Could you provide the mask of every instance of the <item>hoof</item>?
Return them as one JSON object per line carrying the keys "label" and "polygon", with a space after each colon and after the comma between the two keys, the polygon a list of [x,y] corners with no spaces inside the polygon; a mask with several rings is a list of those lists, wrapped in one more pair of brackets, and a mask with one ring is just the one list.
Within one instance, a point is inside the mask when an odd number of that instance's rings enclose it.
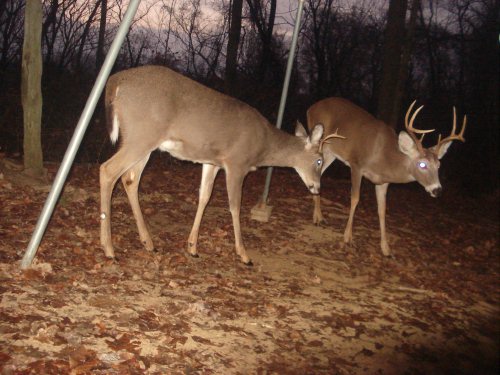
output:
{"label": "hoof", "polygon": [[250,259],[248,262],[242,262],[248,267],[253,267],[253,263]]}

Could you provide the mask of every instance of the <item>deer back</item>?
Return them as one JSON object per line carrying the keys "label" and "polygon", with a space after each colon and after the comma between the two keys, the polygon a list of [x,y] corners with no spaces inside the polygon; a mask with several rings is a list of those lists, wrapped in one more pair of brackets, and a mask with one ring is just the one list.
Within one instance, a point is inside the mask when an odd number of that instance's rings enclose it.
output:
{"label": "deer back", "polygon": [[[228,159],[243,163],[256,163],[265,151],[269,137],[274,133],[274,129],[260,113],[246,104],[204,86],[167,68],[156,66],[145,66],[116,73],[109,79],[106,94],[106,103],[109,121],[114,126],[118,126],[122,146],[133,148],[135,144],[147,145],[152,149],[159,148],[170,153],[177,158],[221,165]],[[116,130],[111,129],[112,136]]]}
{"label": "deer back", "polygon": [[325,130],[324,134],[330,134],[336,131],[346,139],[331,139],[325,147],[334,153],[336,157],[343,161],[349,166],[354,165],[364,166],[369,165],[376,169],[382,160],[393,159],[398,163],[403,156],[397,149],[398,143],[397,136],[394,130],[360,107],[343,98],[328,98],[318,102],[309,108],[307,115],[309,128],[319,123],[323,125]]}

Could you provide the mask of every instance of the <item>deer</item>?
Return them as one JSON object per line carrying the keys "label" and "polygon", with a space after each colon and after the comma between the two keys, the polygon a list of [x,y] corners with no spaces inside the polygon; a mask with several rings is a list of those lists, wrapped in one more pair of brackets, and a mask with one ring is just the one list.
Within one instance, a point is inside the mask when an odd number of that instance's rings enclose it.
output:
{"label": "deer", "polygon": [[[420,130],[413,126],[416,117],[423,107],[421,106],[412,113],[416,100],[409,107],[405,116],[405,129],[397,135],[394,129],[353,103],[343,98],[332,97],[321,100],[310,107],[307,112],[307,122],[309,129],[322,123],[326,137],[334,131],[346,136],[344,140],[331,139],[323,145],[323,162],[321,174],[329,167],[334,160],[338,159],[350,168],[351,176],[351,193],[349,218],[344,232],[343,247],[352,243],[353,218],[360,195],[360,188],[363,176],[375,185],[376,198],[381,237],[380,245],[383,255],[392,256],[387,239],[385,218],[386,212],[386,194],[390,183],[405,183],[418,181],[432,197],[438,197],[442,190],[438,172],[440,167],[440,162],[454,139],[465,143],[464,134],[467,118],[465,114],[460,132],[456,133],[456,109],[453,107],[453,124],[450,136],[442,139],[440,134],[436,146],[424,148],[423,139],[426,134],[434,131],[434,129]],[[326,223],[321,211],[320,194],[313,196],[314,207],[313,216],[313,223],[317,225]]]}
{"label": "deer", "polygon": [[[291,167],[296,170],[309,191],[314,194],[319,194],[321,170],[323,164],[322,147],[323,125],[313,126],[309,136],[301,124],[297,123],[294,135],[278,129],[270,124],[258,111],[245,103],[204,86],[168,68],[160,66],[143,66],[119,72],[110,77],[106,85],[105,96],[106,115],[110,140],[114,145],[119,139],[119,147],[116,153],[100,166],[100,241],[106,257],[115,259],[111,235],[111,199],[115,184],[121,177],[137,226],[140,239],[146,250],[154,250],[154,246],[139,204],[138,189],[141,176],[153,150],[166,151],[175,158],[202,164],[202,172],[198,205],[191,231],[188,238],[187,252],[194,257],[198,257],[197,246],[199,229],[204,211],[210,198],[217,172],[224,168],[230,210],[234,231],[236,253],[245,265],[252,265],[243,242],[240,225],[240,212],[243,182],[247,173],[263,166]],[[335,135],[324,139],[339,137]]]}

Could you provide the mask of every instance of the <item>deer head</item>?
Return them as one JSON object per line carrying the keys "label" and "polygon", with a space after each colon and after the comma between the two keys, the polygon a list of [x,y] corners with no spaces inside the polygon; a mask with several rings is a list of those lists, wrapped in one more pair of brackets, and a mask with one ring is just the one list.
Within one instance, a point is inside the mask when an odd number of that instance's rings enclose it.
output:
{"label": "deer head", "polygon": [[[463,136],[466,125],[466,115],[464,118],[462,128],[459,134],[456,134],[456,110],[454,106],[453,111],[453,127],[450,135],[442,140],[440,134],[438,142],[435,146],[428,148],[424,148],[422,142],[425,134],[435,131],[434,129],[426,130],[422,130],[414,128],[413,124],[417,115],[424,106],[418,107],[410,118],[411,113],[416,101],[410,105],[405,117],[405,123],[406,131],[401,131],[398,139],[400,151],[407,155],[410,161],[409,169],[411,174],[426,190],[432,197],[436,197],[440,195],[442,188],[439,179],[439,174],[440,160],[446,153],[453,140],[458,140],[465,142]],[[420,139],[416,134],[421,134]]]}
{"label": "deer head", "polygon": [[321,172],[323,164],[323,158],[320,149],[320,144],[324,129],[322,124],[317,124],[312,130],[310,135],[308,135],[303,125],[297,120],[295,131],[295,135],[303,140],[303,151],[301,157],[296,157],[296,161],[294,163],[294,168],[312,194],[318,194],[319,192]]}

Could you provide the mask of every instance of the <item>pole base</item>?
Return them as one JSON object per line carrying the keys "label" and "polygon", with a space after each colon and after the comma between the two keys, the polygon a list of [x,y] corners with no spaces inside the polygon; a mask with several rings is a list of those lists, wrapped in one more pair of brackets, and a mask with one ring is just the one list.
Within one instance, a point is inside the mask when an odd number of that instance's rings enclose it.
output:
{"label": "pole base", "polygon": [[268,222],[270,218],[273,206],[270,206],[262,202],[259,202],[258,204],[251,209],[251,219],[261,222]]}

